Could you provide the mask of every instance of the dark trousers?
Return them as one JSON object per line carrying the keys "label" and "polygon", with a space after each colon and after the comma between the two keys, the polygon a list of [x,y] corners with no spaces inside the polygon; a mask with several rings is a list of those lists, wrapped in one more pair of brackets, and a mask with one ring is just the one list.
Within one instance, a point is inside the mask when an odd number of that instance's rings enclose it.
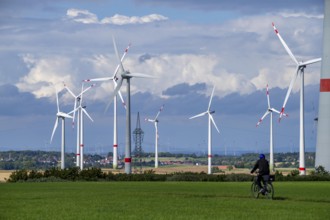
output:
{"label": "dark trousers", "polygon": [[[269,179],[269,175],[258,175],[257,182],[258,185],[261,190],[262,187],[264,190],[265,193],[267,189],[267,184]],[[263,183],[263,187],[261,185],[261,180]]]}

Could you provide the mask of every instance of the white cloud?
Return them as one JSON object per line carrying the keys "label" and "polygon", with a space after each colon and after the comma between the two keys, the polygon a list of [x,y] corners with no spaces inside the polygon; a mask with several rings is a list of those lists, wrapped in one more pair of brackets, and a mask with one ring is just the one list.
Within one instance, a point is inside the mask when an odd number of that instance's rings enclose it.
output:
{"label": "white cloud", "polygon": [[310,18],[323,19],[324,17],[324,15],[322,14],[309,14],[305,12],[283,12],[279,14],[285,18],[305,18],[312,19]]}
{"label": "white cloud", "polygon": [[98,19],[96,15],[92,13],[87,10],[75,9],[69,9],[68,8],[67,13],[68,18],[72,19],[77,22],[88,24],[93,23],[98,23]]}
{"label": "white cloud", "polygon": [[[198,83],[205,83],[211,88],[216,84],[217,96],[222,97],[231,93],[247,94],[263,89],[268,82],[271,87],[287,88],[291,80],[295,67],[272,29],[271,22],[276,21],[281,29],[283,36],[292,50],[298,54],[314,54],[319,49],[315,45],[315,37],[320,34],[321,25],[319,19],[310,19],[304,18],[297,26],[295,18],[267,14],[263,16],[251,16],[232,20],[219,24],[212,24],[206,25],[183,23],[165,23],[159,27],[152,25],[140,27],[125,26],[116,28],[116,34],[119,52],[123,49],[126,43],[133,41],[133,48],[129,52],[124,62],[124,66],[129,70],[156,76],[156,79],[132,79],[132,93],[140,92],[148,92],[160,97],[163,91],[170,87],[183,83],[193,84]],[[65,81],[78,92],[82,78],[83,79],[111,76],[117,64],[117,59],[114,54],[108,32],[104,28],[92,26],[86,29],[83,28],[73,34],[67,34],[60,43],[64,45],[59,52],[54,49],[55,53],[48,55],[39,52],[38,58],[27,54],[22,58],[29,70],[28,74],[20,79],[17,85],[21,91],[30,91],[38,97],[46,97],[54,95],[53,91],[48,88],[47,84]],[[96,15],[86,10],[68,9],[67,17],[77,22],[86,23],[111,23],[119,25],[134,23],[142,23],[163,20],[167,18],[157,15],[151,15],[140,17],[130,17],[119,15],[99,20]],[[112,82],[99,83],[96,89],[88,95],[91,99],[100,100],[106,100],[113,87]],[[319,66],[314,65],[306,69],[305,85],[318,83]],[[308,33],[298,37],[310,43],[307,46],[298,41],[295,32]],[[153,54],[141,63],[140,58],[142,52]],[[36,51],[42,51],[44,44],[36,44]],[[309,26],[313,26],[313,35],[306,31]],[[126,33],[134,32],[134,38]],[[47,45],[55,45],[51,42]],[[125,93],[125,85],[122,92]],[[199,48],[204,48],[202,52]]]}
{"label": "white cloud", "polygon": [[16,85],[20,91],[25,92],[30,92],[38,98],[45,97],[52,97],[54,94],[54,84],[58,87],[58,91],[64,87],[59,87],[62,82],[71,82],[71,72],[70,60],[64,57],[61,57],[37,58],[30,54],[22,55],[23,62],[24,61],[29,69],[29,73],[23,77],[21,77]]}
{"label": "white cloud", "polygon": [[137,24],[141,24],[167,20],[168,18],[162,15],[157,14],[153,14],[147,15],[141,17],[135,16],[129,17],[124,15],[116,14],[114,16],[110,17],[106,17],[101,20],[99,20],[97,16],[87,10],[75,9],[68,9],[67,12],[67,17],[72,20],[79,23],[90,24],[111,24],[118,25]]}

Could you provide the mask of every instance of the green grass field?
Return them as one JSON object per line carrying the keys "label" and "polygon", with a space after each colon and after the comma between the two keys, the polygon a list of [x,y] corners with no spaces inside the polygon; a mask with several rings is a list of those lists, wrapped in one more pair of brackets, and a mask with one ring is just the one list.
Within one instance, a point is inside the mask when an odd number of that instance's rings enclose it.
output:
{"label": "green grass field", "polygon": [[250,182],[244,182],[135,182],[64,182],[62,183],[26,183],[0,184],[0,219],[245,219],[329,219],[330,213],[330,182],[275,182],[275,200],[268,200],[264,198],[255,199],[250,196]]}

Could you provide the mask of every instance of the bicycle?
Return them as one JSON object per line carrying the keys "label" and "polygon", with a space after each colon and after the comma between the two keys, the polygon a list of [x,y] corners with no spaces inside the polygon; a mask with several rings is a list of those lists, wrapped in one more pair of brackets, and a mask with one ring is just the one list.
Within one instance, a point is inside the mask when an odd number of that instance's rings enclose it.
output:
{"label": "bicycle", "polygon": [[[258,186],[257,181],[258,176],[254,176],[253,181],[251,187],[251,193],[253,197],[257,199],[257,197],[258,199],[260,194],[264,196],[268,199],[273,199],[274,193],[274,188],[272,184],[272,183],[275,179],[275,177],[274,175],[270,175],[269,178],[267,185],[267,189],[265,193],[260,192],[261,190],[262,189]],[[261,184],[263,188],[263,181],[261,181]]]}

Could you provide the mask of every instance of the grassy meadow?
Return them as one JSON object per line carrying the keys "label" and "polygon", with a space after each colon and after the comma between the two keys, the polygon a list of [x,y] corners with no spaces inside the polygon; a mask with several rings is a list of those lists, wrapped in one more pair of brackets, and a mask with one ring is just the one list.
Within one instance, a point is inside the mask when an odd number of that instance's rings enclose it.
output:
{"label": "grassy meadow", "polygon": [[275,196],[274,200],[268,200],[264,198],[255,199],[250,196],[250,182],[244,182],[124,182],[51,182],[46,183],[0,183],[0,219],[244,219],[320,219],[328,219],[330,215],[330,182],[274,182]]}

